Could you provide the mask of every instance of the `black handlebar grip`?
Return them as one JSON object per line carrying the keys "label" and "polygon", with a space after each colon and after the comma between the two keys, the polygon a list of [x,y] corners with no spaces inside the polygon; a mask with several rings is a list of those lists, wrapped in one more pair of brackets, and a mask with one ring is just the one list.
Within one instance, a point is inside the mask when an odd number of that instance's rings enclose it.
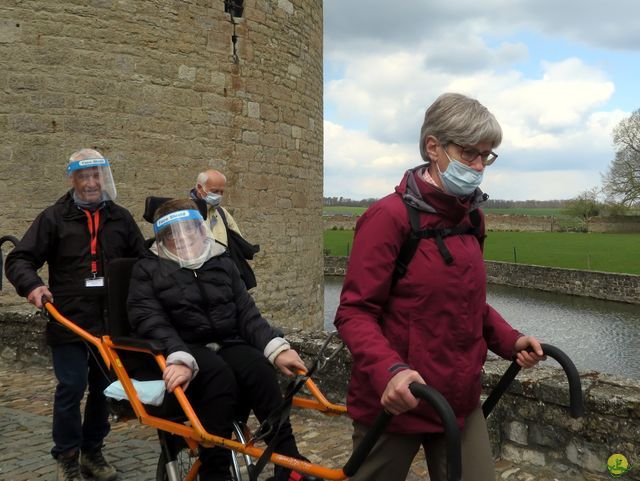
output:
{"label": "black handlebar grip", "polygon": [[380,436],[384,431],[392,416],[392,415],[385,411],[382,411],[377,417],[374,423],[354,451],[344,466],[343,471],[346,476],[350,477],[354,475],[370,452]]}
{"label": "black handlebar grip", "polygon": [[[414,396],[427,402],[436,410],[442,421],[445,433],[447,460],[447,475],[448,481],[459,481],[461,477],[461,459],[460,434],[455,415],[445,398],[437,391],[429,386],[413,382],[409,387]],[[378,416],[343,468],[343,473],[349,477],[353,476],[366,458],[391,419],[392,415],[383,410]]]}
{"label": "black handlebar grip", "polygon": [[448,481],[459,481],[462,475],[461,470],[461,438],[455,415],[449,404],[443,396],[436,390],[430,386],[413,382],[409,387],[414,396],[428,402],[436,411],[441,419],[444,429],[446,447],[447,465],[447,477]]}
{"label": "black handlebar grip", "polygon": [[[548,344],[541,344],[542,349],[544,354],[556,360],[562,367],[567,377],[569,385],[570,401],[570,415],[574,418],[583,417],[585,410],[581,387],[581,381],[577,370],[574,364],[571,360],[563,351],[556,347]],[[482,406],[484,416],[488,417],[498,401],[518,374],[521,368],[514,360],[501,378],[485,401]]]}

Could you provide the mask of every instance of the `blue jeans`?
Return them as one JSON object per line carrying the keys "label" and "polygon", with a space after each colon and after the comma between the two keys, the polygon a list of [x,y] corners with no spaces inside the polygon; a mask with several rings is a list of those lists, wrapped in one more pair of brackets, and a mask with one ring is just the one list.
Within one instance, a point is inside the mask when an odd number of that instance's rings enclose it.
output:
{"label": "blue jeans", "polygon": [[[52,435],[54,443],[51,453],[55,459],[61,454],[80,449],[87,451],[101,448],[103,441],[110,429],[107,402],[103,392],[110,383],[107,370],[99,354],[93,346],[89,347],[82,342],[51,345],[52,357],[54,372],[58,382],[54,398]],[[88,385],[89,389],[84,412],[84,421],[81,412],[81,402]]]}

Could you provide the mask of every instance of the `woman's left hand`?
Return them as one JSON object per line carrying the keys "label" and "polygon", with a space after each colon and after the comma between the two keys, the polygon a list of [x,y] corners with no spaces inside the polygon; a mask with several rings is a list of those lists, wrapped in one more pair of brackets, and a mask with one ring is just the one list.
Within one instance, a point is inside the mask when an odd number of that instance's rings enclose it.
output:
{"label": "woman's left hand", "polygon": [[[514,347],[516,354],[516,362],[523,368],[530,368],[536,365],[541,360],[545,360],[546,358],[539,341],[534,336],[520,336],[517,340]],[[526,350],[530,347],[532,348],[533,352]]]}
{"label": "woman's left hand", "polygon": [[296,351],[292,349],[288,349],[278,354],[274,361],[275,366],[283,373],[288,376],[292,376],[298,371],[306,371],[306,367],[304,363],[301,359]]}

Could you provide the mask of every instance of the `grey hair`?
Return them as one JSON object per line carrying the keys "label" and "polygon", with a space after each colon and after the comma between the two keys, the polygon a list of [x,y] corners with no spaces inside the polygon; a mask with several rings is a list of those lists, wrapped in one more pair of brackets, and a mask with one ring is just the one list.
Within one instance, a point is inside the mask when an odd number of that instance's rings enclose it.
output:
{"label": "grey hair", "polygon": [[198,185],[202,186],[205,186],[209,176],[208,172],[216,172],[220,175],[221,175],[226,185],[227,180],[226,176],[221,172],[220,172],[216,170],[210,169],[199,173],[196,180],[196,187],[197,189]]}
{"label": "grey hair", "polygon": [[443,146],[451,142],[464,146],[471,146],[481,142],[490,142],[493,148],[499,146],[502,140],[502,129],[494,116],[488,109],[475,99],[456,93],[444,93],[437,98],[426,111],[420,135],[420,153],[424,161],[430,160],[426,150],[426,138],[433,135]]}
{"label": "grey hair", "polygon": [[101,159],[105,157],[102,154],[96,150],[87,148],[83,148],[73,153],[69,158],[69,163],[71,163],[79,160],[94,159]]}

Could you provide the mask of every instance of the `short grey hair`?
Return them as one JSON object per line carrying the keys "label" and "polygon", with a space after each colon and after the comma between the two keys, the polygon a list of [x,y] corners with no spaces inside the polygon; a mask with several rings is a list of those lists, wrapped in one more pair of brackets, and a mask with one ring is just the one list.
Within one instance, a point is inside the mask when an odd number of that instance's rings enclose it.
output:
{"label": "short grey hair", "polygon": [[83,148],[73,153],[69,158],[68,162],[70,163],[81,160],[92,159],[101,159],[105,157],[98,151],[93,149]]}
{"label": "short grey hair", "polygon": [[490,142],[493,148],[498,147],[502,140],[502,129],[494,116],[488,109],[475,99],[456,93],[444,93],[437,98],[426,111],[420,135],[420,152],[423,160],[430,161],[426,149],[425,141],[428,136],[434,136],[443,146],[452,142],[462,146],[470,146],[482,142]]}
{"label": "short grey hair", "polygon": [[209,169],[207,170],[199,173],[196,180],[196,187],[197,189],[198,185],[202,186],[205,186],[209,177],[209,173],[214,172],[218,173],[224,179],[225,185],[227,181],[227,180],[226,176],[221,172],[213,169]]}

